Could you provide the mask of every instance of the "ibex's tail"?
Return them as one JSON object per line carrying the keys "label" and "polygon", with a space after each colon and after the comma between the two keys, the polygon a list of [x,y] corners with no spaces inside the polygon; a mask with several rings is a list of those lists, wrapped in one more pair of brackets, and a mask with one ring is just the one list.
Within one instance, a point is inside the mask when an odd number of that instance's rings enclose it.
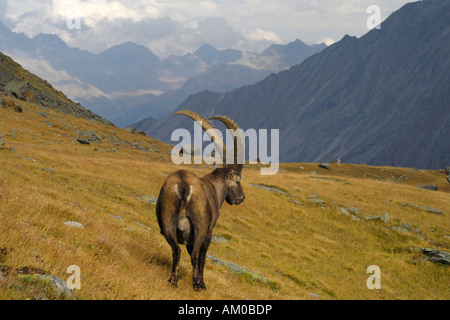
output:
{"label": "ibex's tail", "polygon": [[180,199],[180,204],[178,214],[177,235],[178,243],[183,244],[187,244],[189,241],[191,230],[191,225],[186,209],[189,202],[191,198],[193,190],[193,186],[189,186],[189,188],[184,188],[181,193],[176,184],[175,188]]}
{"label": "ibex's tail", "polygon": [[186,210],[186,203],[185,199],[183,199],[181,200],[180,209],[178,223],[178,229],[183,232],[188,231],[190,228],[190,223],[188,217],[187,219]]}

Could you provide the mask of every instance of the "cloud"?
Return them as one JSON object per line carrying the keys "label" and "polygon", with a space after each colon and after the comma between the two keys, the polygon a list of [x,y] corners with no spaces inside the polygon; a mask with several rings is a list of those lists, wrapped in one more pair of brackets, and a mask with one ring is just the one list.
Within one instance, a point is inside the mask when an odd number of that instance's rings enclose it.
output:
{"label": "cloud", "polygon": [[254,31],[247,34],[247,38],[251,40],[262,41],[267,41],[273,43],[280,43],[283,41],[282,40],[278,35],[271,31],[265,31],[259,28],[255,30]]}
{"label": "cloud", "polygon": [[208,17],[199,22],[196,31],[197,41],[199,45],[206,43],[216,47],[220,49],[225,48],[233,47],[237,44],[240,39],[242,41],[243,35],[234,29],[228,22],[225,18],[219,17]]}
{"label": "cloud", "polygon": [[[9,26],[13,25],[16,32],[23,32],[29,36],[33,36],[39,33],[57,34],[71,45],[96,52],[125,41],[134,41],[146,46],[158,55],[179,54],[191,52],[204,43],[208,43],[219,48],[234,47],[238,49],[260,51],[268,43],[287,43],[298,38],[307,43],[318,43],[324,40],[340,39],[346,34],[360,36],[368,32],[366,21],[368,17],[366,11],[367,7],[374,4],[380,6],[383,20],[391,13],[411,0],[345,0],[298,1],[278,0],[264,1],[258,0],[88,0],[0,0],[0,8]],[[66,21],[73,17],[74,8],[79,12],[82,23],[82,30],[68,30]],[[2,10],[7,10],[6,16]]]}
{"label": "cloud", "polygon": [[59,33],[62,39],[72,46],[82,48],[96,53],[104,50],[114,45],[128,41],[132,41],[151,48],[153,42],[156,41],[169,38],[181,30],[181,26],[176,22],[167,17],[163,17],[154,19],[147,18],[139,21],[135,21],[130,18],[119,18],[113,21],[109,21],[105,18],[96,22],[95,26],[88,26],[84,24],[84,20],[82,20],[82,26],[80,30],[68,30],[63,28]]}

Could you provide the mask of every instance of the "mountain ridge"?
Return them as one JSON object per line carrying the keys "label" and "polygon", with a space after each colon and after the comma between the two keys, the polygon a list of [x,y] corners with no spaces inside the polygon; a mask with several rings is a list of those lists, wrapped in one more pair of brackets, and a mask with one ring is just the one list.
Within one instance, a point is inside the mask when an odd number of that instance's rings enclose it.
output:
{"label": "mountain ridge", "polygon": [[[219,114],[231,117],[244,128],[280,129],[280,162],[324,162],[338,158],[346,162],[436,169],[448,166],[450,154],[445,137],[450,136],[448,108],[450,99],[449,85],[450,81],[450,27],[447,23],[450,12],[450,3],[431,0],[406,5],[393,14],[383,22],[380,30],[374,29],[359,39],[346,35],[338,42],[285,71],[271,75],[254,85],[243,87],[222,95],[199,94],[186,99],[176,110],[186,108],[203,113],[205,117]],[[181,119],[172,118],[168,116],[152,123],[151,128],[139,123],[138,128],[163,141],[169,141],[171,131],[176,128],[190,126]]]}
{"label": "mountain ridge", "polygon": [[[24,34],[18,34],[11,31],[0,22],[0,50],[12,55],[29,69],[44,76],[52,72],[54,85],[68,94],[70,98],[90,107],[95,112],[121,126],[125,126],[131,123],[150,116],[157,117],[167,114],[171,111],[190,94],[197,93],[190,91],[186,93],[186,87],[182,88],[186,81],[195,76],[197,83],[209,84],[210,69],[227,64],[235,64],[242,60],[243,52],[233,49],[219,50],[206,43],[193,52],[182,56],[170,56],[162,60],[146,47],[132,42],[121,43],[96,54],[76,48],[70,48],[58,35],[39,34],[32,39],[27,38]],[[240,85],[253,83],[265,77],[268,72],[261,72],[261,65],[256,70],[249,68],[240,70],[241,74],[226,73],[228,67],[224,67],[224,74],[230,74],[230,78],[223,77],[220,83],[216,77],[213,86],[206,85],[198,91],[209,90],[228,91]],[[271,59],[270,71],[287,67],[285,62],[277,62],[282,56]],[[262,63],[255,54],[253,67]],[[249,79],[249,83],[242,83],[241,79]],[[45,74],[40,72],[47,67]],[[205,78],[199,82],[199,77]]]}

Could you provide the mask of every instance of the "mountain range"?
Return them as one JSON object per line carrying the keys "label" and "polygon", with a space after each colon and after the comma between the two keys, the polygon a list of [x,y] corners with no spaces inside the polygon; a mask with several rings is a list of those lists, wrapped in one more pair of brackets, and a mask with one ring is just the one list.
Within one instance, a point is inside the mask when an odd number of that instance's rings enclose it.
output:
{"label": "mountain range", "polygon": [[[176,110],[189,109],[206,117],[217,114],[231,117],[244,129],[280,129],[280,162],[322,162],[338,159],[350,163],[365,163],[373,165],[387,165],[434,169],[448,166],[450,162],[450,46],[450,1],[429,0],[406,4],[383,22],[380,29],[373,29],[360,38],[347,35],[340,41],[287,70],[270,76],[253,85],[244,86],[227,93],[204,92],[188,97]],[[148,119],[135,124],[136,128],[146,131],[150,136],[169,142],[171,134],[175,128],[192,128],[192,123],[182,117],[168,115],[159,119]]]}
{"label": "mountain range", "polygon": [[148,117],[159,117],[169,113],[191,94],[206,90],[224,92],[248,84],[252,84],[263,79],[272,72],[277,72],[287,68],[324,49],[326,44],[309,46],[298,40],[290,44],[272,46],[260,54],[244,52],[232,49],[219,50],[207,44],[203,45],[196,51],[182,56],[171,56],[161,59],[144,46],[131,42],[122,43],[97,54],[70,47],[56,35],[39,34],[31,39],[23,34],[13,32],[0,22],[0,51],[6,53],[31,71],[48,80],[72,99],[81,103],[96,113],[120,126],[124,126]]}

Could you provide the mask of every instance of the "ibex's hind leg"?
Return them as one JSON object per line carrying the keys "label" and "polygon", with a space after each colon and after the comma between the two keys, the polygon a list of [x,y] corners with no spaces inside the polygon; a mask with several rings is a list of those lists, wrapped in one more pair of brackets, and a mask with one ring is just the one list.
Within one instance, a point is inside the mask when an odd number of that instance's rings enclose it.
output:
{"label": "ibex's hind leg", "polygon": [[180,255],[181,251],[180,247],[177,242],[172,239],[167,239],[172,249],[173,264],[172,267],[172,274],[169,280],[168,281],[175,287],[177,287],[179,277],[178,274],[178,266],[180,259]]}
{"label": "ibex's hind leg", "polygon": [[211,236],[208,236],[203,243],[200,249],[198,265],[198,285],[199,289],[206,289],[206,286],[204,282],[204,269],[206,258],[206,254],[210,244],[211,240]]}
{"label": "ibex's hind leg", "polygon": [[188,246],[187,247],[188,252],[191,256],[191,263],[193,270],[193,287],[195,291],[199,291],[203,287],[200,285],[199,274],[199,257],[200,247],[196,242],[196,244]]}
{"label": "ibex's hind leg", "polygon": [[206,287],[203,278],[204,267],[206,258],[206,253],[210,243],[212,237],[209,237],[203,241],[205,242],[192,246],[188,246],[188,251],[191,256],[191,261],[193,269],[193,287],[196,292],[202,289],[206,289]]}

